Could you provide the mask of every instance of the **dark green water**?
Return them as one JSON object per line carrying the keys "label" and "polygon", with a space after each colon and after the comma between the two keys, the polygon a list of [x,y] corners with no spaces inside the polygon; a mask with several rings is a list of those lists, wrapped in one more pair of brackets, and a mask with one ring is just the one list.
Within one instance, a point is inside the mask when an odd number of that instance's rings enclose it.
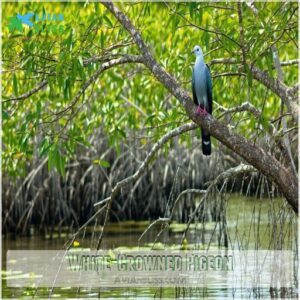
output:
{"label": "dark green water", "polygon": [[[226,200],[226,223],[220,222],[193,223],[187,237],[187,247],[193,248],[214,249],[224,246],[224,232],[227,232],[226,239],[228,244],[228,248],[245,250],[264,249],[279,250],[283,249],[290,250],[296,249],[297,235],[297,218],[281,199],[272,200],[264,199],[259,200],[232,195]],[[56,298],[60,299],[69,298],[94,298],[117,299],[231,299],[262,299],[281,298],[280,294],[272,293],[268,289],[250,290],[225,289],[216,287],[212,288],[120,288],[83,289],[75,288],[56,288],[52,290],[44,288],[35,289],[29,288],[7,288],[5,278],[12,275],[6,268],[6,250],[61,250],[68,239],[67,233],[62,233],[60,239],[56,232],[52,239],[34,235],[30,237],[18,237],[14,239],[7,236],[3,236],[2,279],[2,298]],[[159,226],[155,227],[147,233],[139,244],[138,239],[149,224],[149,221],[141,222],[130,221],[117,224],[111,224],[106,228],[102,249],[114,249],[119,247],[131,249],[135,249],[139,246],[151,248],[159,230]],[[185,225],[173,223],[159,238],[154,248],[161,249],[168,247],[180,247],[181,240]],[[91,227],[76,239],[79,247],[92,248],[97,239],[100,229]],[[292,290],[288,293],[289,298],[297,297],[296,291]]]}

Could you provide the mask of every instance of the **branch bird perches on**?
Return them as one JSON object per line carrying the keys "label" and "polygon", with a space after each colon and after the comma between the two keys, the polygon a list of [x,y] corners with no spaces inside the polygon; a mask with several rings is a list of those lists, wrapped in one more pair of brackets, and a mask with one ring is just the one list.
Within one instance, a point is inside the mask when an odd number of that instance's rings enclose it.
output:
{"label": "branch bird perches on", "polygon": [[[115,17],[119,22],[128,32],[134,40],[143,58],[143,63],[152,73],[161,84],[172,94],[176,97],[185,109],[188,116],[197,124],[209,132],[213,136],[244,159],[272,181],[275,182],[295,212],[298,212],[298,181],[297,177],[290,173],[289,170],[270,154],[265,152],[263,149],[249,141],[241,135],[234,132],[226,126],[209,115],[203,116],[197,115],[194,104],[189,95],[179,84],[174,77],[173,77],[158,64],[154,58],[143,40],[139,31],[135,28],[130,19],[111,2],[101,2]],[[270,84],[268,76],[257,68],[253,66],[250,70],[255,74],[254,78],[260,81],[266,86],[276,93],[282,94],[286,90],[284,86],[273,81]]]}

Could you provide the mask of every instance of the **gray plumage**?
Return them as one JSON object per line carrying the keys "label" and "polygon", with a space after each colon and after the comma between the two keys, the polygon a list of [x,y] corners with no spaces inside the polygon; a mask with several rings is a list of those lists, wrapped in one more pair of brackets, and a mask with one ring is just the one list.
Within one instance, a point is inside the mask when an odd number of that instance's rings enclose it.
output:
{"label": "gray plumage", "polygon": [[[202,51],[199,46],[194,46],[193,52],[196,56],[196,61],[193,69],[192,78],[192,86],[193,98],[194,102],[199,108],[200,112],[212,114],[212,82],[211,78],[210,71],[207,65],[205,64]],[[201,127],[202,137],[202,150],[204,155],[211,155],[211,144],[210,135]]]}

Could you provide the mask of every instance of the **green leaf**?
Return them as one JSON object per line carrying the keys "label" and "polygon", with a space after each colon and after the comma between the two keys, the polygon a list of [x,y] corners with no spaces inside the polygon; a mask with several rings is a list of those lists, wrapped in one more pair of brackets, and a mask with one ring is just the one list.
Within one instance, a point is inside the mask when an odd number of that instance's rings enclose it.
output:
{"label": "green leaf", "polygon": [[268,129],[269,127],[269,123],[267,119],[263,116],[262,117],[261,115],[260,122],[264,129]]}
{"label": "green leaf", "polygon": [[71,29],[68,37],[65,42],[66,45],[69,49],[70,52],[72,50],[73,42],[73,30]]}
{"label": "green leaf", "polygon": [[195,14],[195,10],[197,6],[197,3],[195,2],[190,2],[189,5],[189,12],[192,19],[194,15]]}
{"label": "green leaf", "polygon": [[104,48],[104,44],[105,38],[103,31],[101,31],[100,38],[100,43],[102,50]]}
{"label": "green leaf", "polygon": [[110,167],[110,163],[109,162],[104,160],[100,160],[99,163],[99,165],[105,168],[109,168]]}
{"label": "green leaf", "polygon": [[48,155],[48,169],[49,171],[55,167],[59,173],[63,176],[65,175],[65,159],[62,155],[60,151],[59,152],[58,144],[52,144],[49,150]]}
{"label": "green leaf", "polygon": [[63,157],[59,151],[57,154],[58,155],[57,160],[57,164],[56,166],[60,174],[64,177],[65,175],[65,160],[64,155]]}
{"label": "green leaf", "polygon": [[104,15],[103,17],[107,24],[111,27],[113,27],[113,24],[107,15]]}
{"label": "green leaf", "polygon": [[9,118],[9,113],[3,109],[2,112],[2,120],[8,120]]}
{"label": "green leaf", "polygon": [[64,145],[70,156],[73,157],[74,155],[74,149],[70,147],[69,143],[64,143]]}
{"label": "green leaf", "polygon": [[18,84],[17,79],[15,73],[13,76],[13,87],[14,95],[17,96],[18,96]]}
{"label": "green leaf", "polygon": [[79,62],[82,67],[83,67],[84,63],[83,65],[83,60],[82,56],[79,56],[78,59]]}
{"label": "green leaf", "polygon": [[64,82],[64,89],[63,91],[64,95],[64,99],[67,100],[71,99],[71,85],[70,78],[66,78]]}
{"label": "green leaf", "polygon": [[52,145],[49,141],[49,139],[48,138],[44,138],[41,143],[40,147],[39,148],[39,155],[42,156],[46,154]]}
{"label": "green leaf", "polygon": [[198,21],[199,26],[201,26],[202,22],[203,14],[203,10],[201,9],[199,9],[197,13]]}
{"label": "green leaf", "polygon": [[96,159],[97,160],[93,160],[93,164],[96,164],[101,166],[105,168],[109,168],[110,167],[110,163],[108,161]]}

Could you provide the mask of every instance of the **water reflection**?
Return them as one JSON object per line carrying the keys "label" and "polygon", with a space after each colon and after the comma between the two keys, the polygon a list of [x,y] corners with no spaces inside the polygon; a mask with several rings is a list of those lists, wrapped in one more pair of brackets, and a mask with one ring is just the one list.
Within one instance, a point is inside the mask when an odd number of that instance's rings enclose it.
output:
{"label": "water reflection", "polygon": [[[252,249],[295,250],[297,246],[297,218],[281,199],[276,200],[247,198],[231,195],[226,201],[226,214],[225,223],[220,221],[214,221],[194,223],[186,236],[187,246],[196,249],[211,249],[224,247],[226,237],[228,249]],[[224,289],[217,286],[212,288],[123,288],[80,289],[76,288],[55,288],[51,293],[52,298],[72,298],[76,297],[85,298],[125,299],[161,299],[165,298],[190,299],[255,299],[259,298],[266,299],[288,297],[297,297],[297,290],[293,290],[247,289]],[[137,243],[141,235],[150,222],[136,222],[132,221],[116,224],[112,224],[106,228],[105,235],[102,246],[105,249],[113,249],[119,247],[135,249],[139,246],[161,249],[168,247],[180,247],[186,224],[173,224],[159,236],[158,240],[154,245],[153,242],[157,237],[160,227],[156,226],[143,237],[142,243]],[[68,233],[61,234],[57,233],[51,238],[34,235],[30,237],[3,237],[3,254],[2,261],[3,267],[2,278],[5,278],[5,254],[8,249],[55,250],[60,250],[68,239]],[[23,298],[35,296],[39,298],[49,297],[50,289],[41,288],[37,290],[26,288],[22,289],[8,288],[3,279],[2,284],[2,296],[9,298]],[[79,247],[93,248],[101,228],[90,227],[77,238]]]}

